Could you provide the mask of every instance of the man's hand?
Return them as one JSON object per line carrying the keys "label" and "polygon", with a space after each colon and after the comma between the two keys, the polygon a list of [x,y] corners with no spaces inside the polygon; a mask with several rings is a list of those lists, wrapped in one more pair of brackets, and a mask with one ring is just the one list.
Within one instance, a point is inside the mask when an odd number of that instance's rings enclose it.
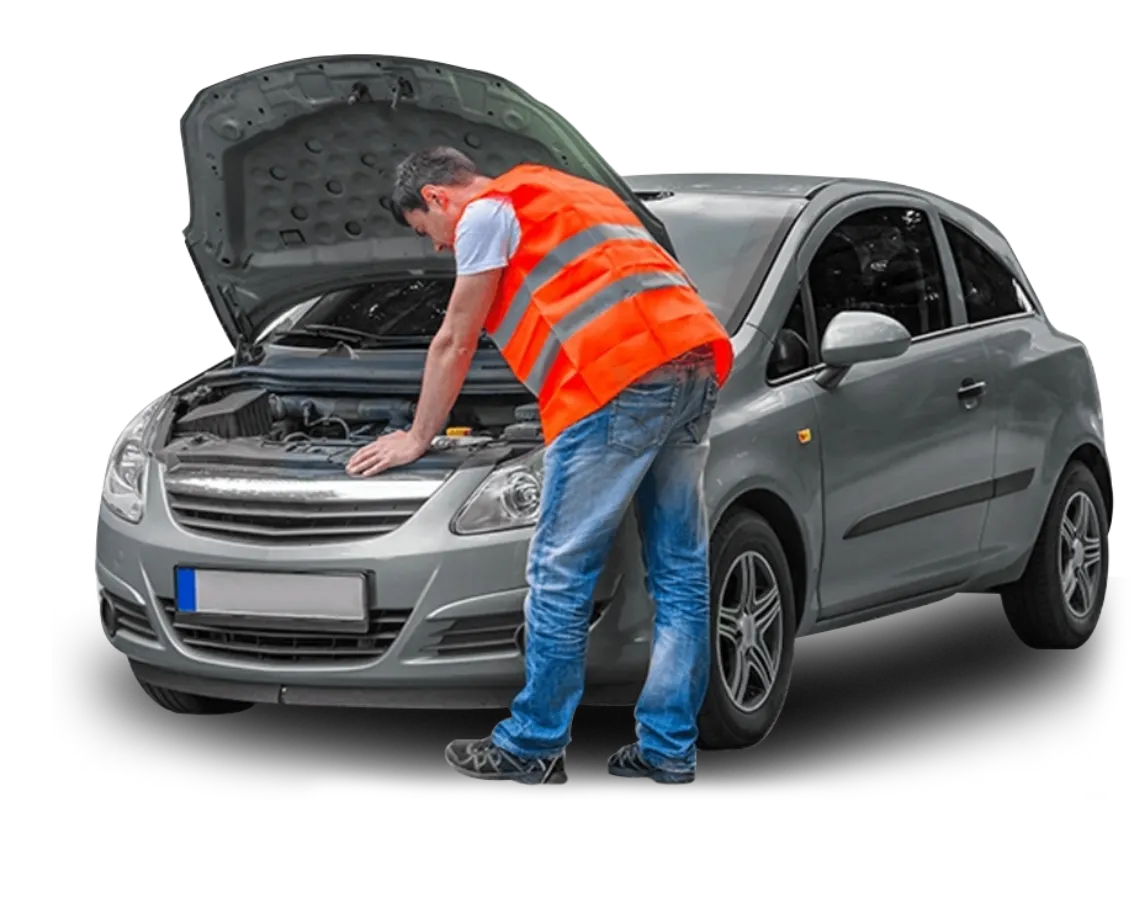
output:
{"label": "man's hand", "polygon": [[456,401],[471,363],[485,318],[492,304],[502,273],[501,268],[457,278],[443,322],[428,350],[421,394],[410,431],[390,433],[355,453],[347,465],[348,474],[368,476],[412,462],[425,453],[434,436],[440,433]]}
{"label": "man's hand", "polygon": [[355,452],[347,464],[347,472],[352,475],[369,476],[375,475],[385,470],[409,464],[424,454],[428,447],[406,431],[397,431],[385,435]]}

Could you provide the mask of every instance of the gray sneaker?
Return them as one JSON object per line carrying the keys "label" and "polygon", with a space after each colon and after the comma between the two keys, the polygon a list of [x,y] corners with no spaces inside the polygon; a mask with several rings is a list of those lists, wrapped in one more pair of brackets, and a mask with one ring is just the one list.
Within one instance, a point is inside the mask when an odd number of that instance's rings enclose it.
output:
{"label": "gray sneaker", "polygon": [[566,783],[567,779],[564,763],[564,753],[548,758],[522,758],[511,754],[494,745],[490,737],[481,739],[457,740],[450,742],[445,751],[446,760],[453,769],[462,774],[473,778],[489,780],[509,780],[530,785]]}
{"label": "gray sneaker", "polygon": [[656,768],[647,762],[640,753],[640,746],[634,744],[625,746],[609,759],[606,768],[610,777],[618,777],[624,780],[651,780],[658,786],[688,786],[696,781],[696,772],[694,768],[688,771],[678,771]]}

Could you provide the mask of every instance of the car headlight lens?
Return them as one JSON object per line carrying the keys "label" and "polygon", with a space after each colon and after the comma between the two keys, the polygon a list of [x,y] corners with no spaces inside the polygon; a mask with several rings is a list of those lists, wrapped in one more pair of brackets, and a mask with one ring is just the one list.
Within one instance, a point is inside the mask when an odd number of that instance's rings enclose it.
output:
{"label": "car headlight lens", "polygon": [[146,407],[132,419],[123,431],[116,442],[107,465],[103,488],[103,502],[116,514],[128,522],[137,523],[142,519],[146,490],[146,471],[148,463],[147,444],[147,435],[164,397],[160,397]]}
{"label": "car headlight lens", "polygon": [[540,510],[543,475],[544,448],[539,448],[525,456],[507,463],[493,471],[477,489],[457,514],[452,524],[454,532],[459,535],[487,533],[531,526],[536,523]]}

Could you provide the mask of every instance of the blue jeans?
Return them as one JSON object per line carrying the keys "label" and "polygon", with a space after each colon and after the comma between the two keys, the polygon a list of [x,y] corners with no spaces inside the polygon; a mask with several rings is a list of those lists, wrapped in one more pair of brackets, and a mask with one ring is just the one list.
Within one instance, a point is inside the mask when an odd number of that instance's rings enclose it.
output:
{"label": "blue jeans", "polygon": [[510,717],[499,723],[491,734],[495,745],[519,757],[544,757],[560,753],[569,742],[572,719],[584,691],[585,658],[593,592],[627,508],[634,500],[642,538],[647,587],[657,609],[650,666],[635,712],[639,747],[647,762],[672,771],[695,768],[696,719],[706,691],[709,672],[709,607],[708,518],[703,496],[703,474],[709,448],[708,427],[718,390],[710,357],[691,353],[642,377],[604,407],[566,429],[546,449],[540,517],[530,549],[527,569],[525,685],[513,702]]}

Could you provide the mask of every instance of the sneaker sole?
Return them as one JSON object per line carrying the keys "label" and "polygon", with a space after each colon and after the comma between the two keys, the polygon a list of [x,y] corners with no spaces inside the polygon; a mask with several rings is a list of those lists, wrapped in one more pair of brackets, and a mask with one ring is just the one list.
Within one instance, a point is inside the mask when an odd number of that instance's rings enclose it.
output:
{"label": "sneaker sole", "polygon": [[692,783],[695,778],[695,774],[679,774],[656,770],[640,771],[623,768],[608,767],[608,773],[614,776],[626,778],[643,778],[650,779],[657,783],[674,785]]}
{"label": "sneaker sole", "polygon": [[482,773],[469,770],[456,763],[447,753],[446,758],[447,764],[455,771],[469,778],[490,781],[503,781],[519,783],[525,785],[563,784],[567,782],[567,772],[563,770],[553,772],[546,780],[544,772],[522,775],[504,775],[493,773]]}

